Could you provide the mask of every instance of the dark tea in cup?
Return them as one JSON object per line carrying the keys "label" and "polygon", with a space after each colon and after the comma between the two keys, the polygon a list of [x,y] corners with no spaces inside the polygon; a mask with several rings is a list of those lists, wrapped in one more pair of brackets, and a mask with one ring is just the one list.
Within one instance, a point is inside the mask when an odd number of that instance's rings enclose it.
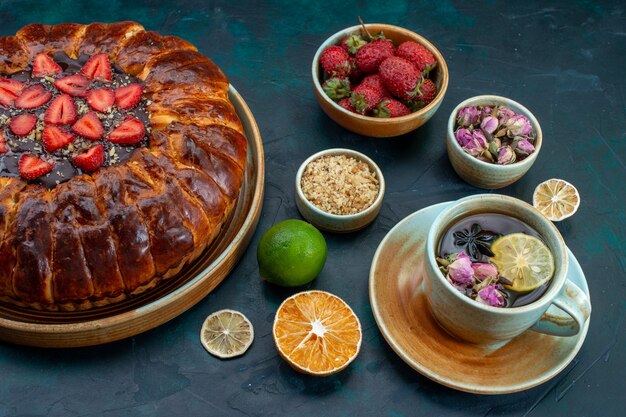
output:
{"label": "dark tea in cup", "polygon": [[451,226],[442,234],[438,244],[437,260],[440,270],[450,285],[466,296],[480,303],[495,307],[520,307],[538,300],[546,291],[554,274],[555,266],[552,254],[538,232],[527,224],[514,217],[497,213],[475,213],[451,222]]}

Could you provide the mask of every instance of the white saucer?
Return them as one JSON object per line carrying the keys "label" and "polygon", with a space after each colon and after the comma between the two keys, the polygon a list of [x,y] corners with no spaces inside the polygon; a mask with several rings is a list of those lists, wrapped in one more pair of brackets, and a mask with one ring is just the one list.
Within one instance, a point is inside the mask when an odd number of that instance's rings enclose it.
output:
{"label": "white saucer", "polygon": [[[411,214],[396,225],[383,239],[374,256],[370,272],[369,292],[373,313],[380,330],[392,349],[409,365],[423,375],[439,383],[462,391],[484,394],[501,394],[522,391],[546,382],[565,368],[576,355],[583,343],[588,330],[589,320],[578,335],[571,337],[558,337],[541,334],[530,330],[503,345],[495,346],[474,345],[455,339],[437,325],[428,310],[421,289],[423,259],[423,248],[430,226],[437,215],[452,202],[447,202],[428,207]],[[568,278],[589,296],[589,291],[584,274],[577,260],[568,248]]]}

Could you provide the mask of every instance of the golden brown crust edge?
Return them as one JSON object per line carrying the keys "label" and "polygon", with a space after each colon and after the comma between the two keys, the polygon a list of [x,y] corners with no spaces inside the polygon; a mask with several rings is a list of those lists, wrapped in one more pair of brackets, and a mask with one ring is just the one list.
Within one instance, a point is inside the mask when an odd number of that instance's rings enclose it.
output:
{"label": "golden brown crust edge", "polygon": [[[81,53],[106,52],[121,68],[138,74],[138,63],[144,58],[146,63],[140,72],[156,105],[151,120],[157,127],[153,136],[159,135],[158,141],[151,139],[149,147],[136,150],[131,160],[120,166],[103,169],[90,176],[79,176],[51,190],[13,178],[0,178],[0,184],[23,190],[17,202],[10,207],[11,220],[0,224],[0,233],[11,233],[8,224],[15,228],[24,218],[19,209],[36,203],[36,214],[49,230],[52,248],[48,247],[49,259],[40,262],[41,270],[30,283],[30,287],[39,287],[41,295],[25,294],[29,287],[16,283],[16,272],[24,267],[17,258],[11,277],[0,276],[0,300],[37,309],[52,310],[82,310],[120,301],[128,296],[144,292],[177,273],[188,263],[194,261],[217,235],[235,204],[243,179],[247,144],[242,134],[243,130],[231,104],[227,101],[228,81],[218,68],[207,58],[197,53],[192,45],[178,38],[147,32],[135,22],[120,22],[112,24],[95,23],[90,25],[67,24],[51,26],[34,24],[22,28],[15,37],[0,38],[0,46],[9,45],[15,53],[9,59],[0,55],[0,68],[10,73],[26,69],[33,55],[42,51],[51,55],[60,50],[75,58]],[[168,240],[148,227],[149,253],[145,253],[146,262],[137,271],[155,271],[135,280],[132,265],[120,256],[128,249],[122,233],[113,226],[123,227],[120,217],[104,205],[99,187],[105,187],[109,193],[121,192],[119,208],[126,213],[135,213],[135,219],[139,224],[166,222],[177,224],[182,234],[169,238],[180,244],[182,236],[187,236],[183,252],[176,258],[165,256],[174,248]],[[109,239],[117,254],[112,270],[119,272],[120,280],[105,284],[93,271],[98,266],[88,260],[90,233],[99,238]],[[61,234],[82,248],[81,278],[63,276],[64,264],[54,257],[54,233]],[[100,200],[90,209],[101,216],[75,234],[64,225],[67,217],[86,210],[78,201],[91,191]],[[207,105],[197,109],[201,115],[190,118],[185,116],[189,106],[184,97],[203,99]],[[159,101],[172,100],[174,113],[168,115],[170,123],[164,123]],[[204,156],[200,165],[189,159],[189,145],[198,153]],[[213,132],[205,140],[194,131],[198,125]],[[179,201],[176,210],[171,211],[171,201]],[[8,280],[12,285],[12,289],[2,290]],[[65,39],[59,36],[61,32],[72,33]],[[214,131],[222,129],[225,133],[222,138]],[[214,105],[219,105],[220,111],[216,113]],[[184,71],[182,81],[180,75],[176,71]],[[110,187],[112,177],[116,185]]]}

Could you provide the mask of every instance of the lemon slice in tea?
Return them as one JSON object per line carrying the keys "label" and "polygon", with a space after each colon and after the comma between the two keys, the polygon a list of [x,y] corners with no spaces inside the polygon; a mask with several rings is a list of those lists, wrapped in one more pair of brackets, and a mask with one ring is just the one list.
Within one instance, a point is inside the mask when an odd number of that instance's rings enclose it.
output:
{"label": "lemon slice in tea", "polygon": [[247,351],[254,338],[254,334],[253,327],[249,320],[240,312],[228,309],[215,312],[205,319],[201,330],[200,337],[202,344],[209,353],[222,359],[229,358],[241,355]]}
{"label": "lemon slice in tea", "polygon": [[536,186],[533,196],[533,206],[545,216],[552,221],[560,221],[573,215],[577,210],[580,204],[580,197],[576,188],[568,182],[560,179],[550,179]]}
{"label": "lemon slice in tea", "polygon": [[327,376],[346,368],[356,357],[360,349],[362,338],[361,325],[355,313],[342,299],[325,291],[312,290],[296,294],[286,299],[277,310],[273,327],[273,337],[280,356],[290,364],[296,371],[317,376]]}
{"label": "lemon slice in tea", "polygon": [[506,288],[520,292],[526,292],[537,288],[550,280],[553,275],[555,269],[553,255],[545,244],[537,238],[523,233],[513,233],[499,238],[492,244],[491,249],[495,256],[490,259],[498,269],[500,275],[513,283]]}

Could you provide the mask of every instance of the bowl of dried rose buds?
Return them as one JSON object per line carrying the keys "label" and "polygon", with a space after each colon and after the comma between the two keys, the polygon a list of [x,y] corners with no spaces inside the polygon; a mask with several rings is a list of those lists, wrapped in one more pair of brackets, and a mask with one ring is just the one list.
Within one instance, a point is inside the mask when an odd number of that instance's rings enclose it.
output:
{"label": "bowl of dried rose buds", "polygon": [[383,24],[364,24],[339,31],[327,39],[317,50],[312,63],[312,80],[317,99],[324,112],[333,120],[350,131],[372,137],[392,137],[401,135],[416,129],[428,121],[439,108],[448,87],[448,68],[442,55],[432,43],[416,33],[400,27]]}
{"label": "bowl of dried rose buds", "polygon": [[362,153],[348,149],[336,148],[322,151],[312,155],[302,163],[296,175],[296,204],[303,217],[318,228],[325,231],[340,233],[346,233],[360,230],[372,222],[377,216],[380,211],[385,190],[385,183],[381,170],[374,161]]}
{"label": "bowl of dried rose buds", "polygon": [[530,169],[537,157],[542,145],[542,131],[537,119],[526,107],[508,98],[491,95],[483,95],[470,98],[460,103],[451,113],[447,129],[447,152],[453,168],[462,179],[477,187],[488,189],[498,189],[511,184],[519,179]]}

